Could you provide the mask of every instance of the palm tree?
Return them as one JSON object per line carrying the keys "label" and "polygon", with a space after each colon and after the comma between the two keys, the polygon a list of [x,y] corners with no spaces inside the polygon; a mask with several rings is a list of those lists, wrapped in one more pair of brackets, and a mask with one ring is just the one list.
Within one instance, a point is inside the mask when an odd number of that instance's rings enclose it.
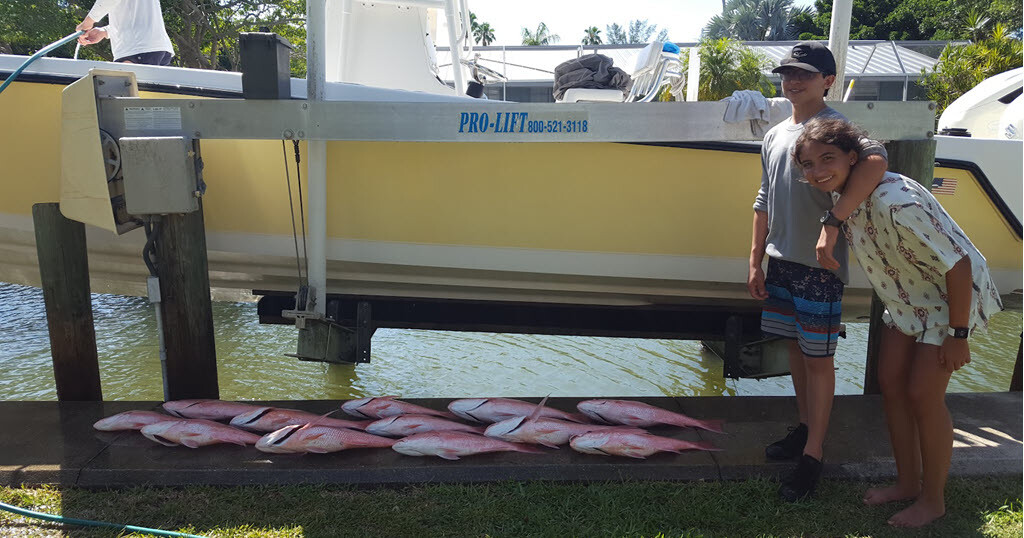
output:
{"label": "palm tree", "polygon": [[585,29],[585,35],[582,41],[582,45],[598,45],[603,44],[600,35],[600,30],[595,26],[593,26]]}
{"label": "palm tree", "polygon": [[[714,101],[730,96],[735,90],[758,90],[767,97],[775,96],[775,87],[763,73],[772,65],[768,58],[745,46],[739,41],[727,38],[710,40],[702,40],[698,49],[700,57],[700,72],[698,94],[700,101]],[[688,54],[692,51],[685,51],[682,56],[684,63],[688,62]]]}
{"label": "palm tree", "polygon": [[479,23],[473,31],[476,42],[483,46],[487,46],[495,40],[494,32],[488,23]]}
{"label": "palm tree", "polygon": [[964,22],[965,29],[971,40],[976,42],[982,39],[985,32],[985,28],[989,22],[990,19],[981,12],[976,9],[972,9],[969,13],[966,14]]}
{"label": "palm tree", "polygon": [[550,34],[548,29],[545,23],[541,22],[534,33],[525,28],[522,29],[522,44],[529,46],[542,46],[552,44],[558,41],[560,37],[554,34]]}
{"label": "palm tree", "polygon": [[747,41],[772,41],[796,39],[794,20],[799,15],[812,14],[813,10],[810,6],[798,7],[793,5],[793,0],[729,0],[722,14],[713,16],[702,32],[703,37],[713,39],[725,37]]}

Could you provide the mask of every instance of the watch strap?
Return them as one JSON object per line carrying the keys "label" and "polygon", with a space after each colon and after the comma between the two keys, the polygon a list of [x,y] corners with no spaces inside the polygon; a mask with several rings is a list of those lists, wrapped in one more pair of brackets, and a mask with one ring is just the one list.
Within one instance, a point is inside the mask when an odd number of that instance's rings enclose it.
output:
{"label": "watch strap", "polygon": [[969,336],[969,328],[965,327],[949,327],[947,331],[948,336],[955,338],[962,339],[967,339]]}
{"label": "watch strap", "polygon": [[840,227],[843,223],[843,221],[837,218],[831,211],[827,211],[821,219],[821,224],[829,226]]}

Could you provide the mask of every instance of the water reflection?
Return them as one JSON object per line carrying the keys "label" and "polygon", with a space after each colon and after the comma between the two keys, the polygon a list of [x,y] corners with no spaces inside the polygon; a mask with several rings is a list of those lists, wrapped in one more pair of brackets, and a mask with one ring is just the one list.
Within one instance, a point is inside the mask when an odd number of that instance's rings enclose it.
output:
{"label": "water reflection", "polygon": [[[285,355],[296,351],[297,335],[293,326],[259,325],[254,304],[215,302],[213,306],[221,398],[229,399],[345,399],[370,395],[392,394],[407,397],[529,396],[551,394],[559,396],[644,396],[787,395],[793,393],[788,376],[763,380],[725,380],[722,375],[722,362],[695,341],[660,340],[379,329],[372,340],[373,362],[356,366],[303,362]],[[92,295],[104,399],[113,400],[162,400],[162,386],[154,315],[147,299],[108,295]],[[56,396],[41,290],[0,282],[0,400],[54,400]],[[1002,391],[1007,389],[1023,326],[1020,311],[996,314],[988,334],[972,337],[973,363],[952,377],[950,392]],[[836,358],[838,394],[861,394],[868,324],[850,322]]]}

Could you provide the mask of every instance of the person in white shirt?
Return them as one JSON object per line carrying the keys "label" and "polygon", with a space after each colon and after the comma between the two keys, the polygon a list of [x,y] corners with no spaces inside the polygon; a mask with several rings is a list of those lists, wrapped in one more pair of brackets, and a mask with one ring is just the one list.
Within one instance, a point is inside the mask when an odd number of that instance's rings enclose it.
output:
{"label": "person in white shirt", "polygon": [[[86,32],[78,38],[79,43],[86,46],[98,43],[107,38],[111,40],[111,47],[115,62],[157,65],[168,65],[173,57],[173,46],[164,26],[161,8],[159,0],[97,0],[87,17],[75,29]],[[109,24],[105,27],[95,27],[95,23],[109,15]]]}
{"label": "person in white shirt", "polygon": [[[990,275],[986,260],[930,192],[914,180],[889,171],[870,196],[841,225],[849,245],[886,309],[883,318],[878,374],[897,472],[897,484],[867,490],[863,502],[872,505],[914,499],[913,504],[888,519],[896,527],[920,527],[945,514],[944,489],[951,461],[954,428],[943,397],[952,373],[970,362],[968,335],[986,328],[989,318],[1003,306]],[[865,134],[848,122],[816,119],[807,123],[795,146],[793,157],[808,184],[836,198],[843,195],[851,167],[857,162]]]}

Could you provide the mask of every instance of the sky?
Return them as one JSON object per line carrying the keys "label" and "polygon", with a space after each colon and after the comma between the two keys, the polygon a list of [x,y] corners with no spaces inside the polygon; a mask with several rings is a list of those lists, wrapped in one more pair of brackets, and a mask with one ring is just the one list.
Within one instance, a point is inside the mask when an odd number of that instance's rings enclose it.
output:
{"label": "sky", "polygon": [[[580,43],[586,27],[597,26],[600,30],[602,39],[606,34],[605,26],[617,23],[625,29],[630,21],[636,19],[647,19],[650,24],[657,25],[658,30],[667,29],[670,41],[681,42],[698,40],[701,30],[711,17],[721,12],[722,0],[592,0],[588,1],[570,0],[468,0],[470,8],[479,23],[489,23],[494,31],[496,41],[491,45],[522,45],[522,27],[535,31],[539,23],[544,22],[551,33],[561,36],[558,45],[575,45]],[[813,0],[796,0],[794,4],[800,6],[811,5]]]}

